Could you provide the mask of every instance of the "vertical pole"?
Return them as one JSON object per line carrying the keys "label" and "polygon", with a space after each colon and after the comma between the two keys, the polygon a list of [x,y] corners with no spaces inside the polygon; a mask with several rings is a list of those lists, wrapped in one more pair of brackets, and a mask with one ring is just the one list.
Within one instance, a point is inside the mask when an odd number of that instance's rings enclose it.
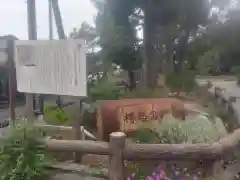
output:
{"label": "vertical pole", "polygon": [[[44,95],[39,95],[38,98],[39,110],[38,119],[39,121],[43,121],[44,119]],[[49,12],[48,17],[49,15],[49,38],[50,40],[53,39],[53,35],[52,22],[52,13],[51,0],[48,0],[48,8]]]}
{"label": "vertical pole", "polygon": [[[83,133],[81,132],[85,130],[83,128],[85,127],[81,127],[82,123],[82,120],[84,111],[82,105],[83,107],[83,101],[84,100],[80,99],[80,105],[79,103],[80,107],[79,109],[80,113],[79,118],[78,117],[75,119],[74,120],[73,132],[74,140],[80,140],[84,138],[83,136],[82,138],[82,136],[84,132]],[[77,152],[75,152],[74,155],[74,159],[76,163],[80,163],[82,159],[82,154]]]}
{"label": "vertical pole", "polygon": [[125,147],[126,135],[122,132],[115,132],[110,134],[110,140],[109,145],[110,151],[110,155],[109,174],[109,180],[123,180],[124,178],[124,164],[123,151]]}
{"label": "vertical pole", "polygon": [[[36,7],[35,0],[27,0],[27,5],[28,23],[28,32],[29,40],[36,40],[37,38],[37,32],[36,15]],[[30,94],[26,94],[26,106],[27,114],[29,122],[33,123],[34,119],[34,112],[33,112],[35,109],[35,101],[33,100],[34,95],[29,93]]]}
{"label": "vertical pole", "polygon": [[57,29],[58,35],[60,39],[64,39],[66,38],[63,26],[61,14],[59,6],[58,0],[51,0],[53,13],[55,18],[55,21]]}
{"label": "vertical pole", "polygon": [[[56,26],[59,38],[60,39],[64,39],[66,38],[63,26],[61,14],[59,6],[58,0],[50,0],[51,2],[53,12],[55,19]],[[56,103],[59,108],[62,108],[62,105],[61,96],[57,96],[57,98]]]}
{"label": "vertical pole", "polygon": [[[53,34],[52,19],[52,9],[51,0],[48,0],[48,7],[49,13],[48,11],[49,21],[49,39],[52,40],[53,38]],[[44,114],[44,97],[43,95],[39,95],[39,114],[38,119],[39,121],[43,121],[44,117],[43,118]]]}
{"label": "vertical pole", "polygon": [[8,64],[9,80],[9,104],[10,120],[13,126],[14,128],[15,126],[15,118],[16,120],[15,111],[15,105],[16,87],[16,73],[14,65],[14,40],[8,40],[7,49],[8,61],[7,59]]}
{"label": "vertical pole", "polygon": [[52,40],[53,38],[53,27],[52,12],[52,2],[51,1],[53,0],[48,0],[48,6],[49,10],[48,8],[49,12],[48,11],[49,15],[49,40]]}
{"label": "vertical pole", "polygon": [[39,112],[38,119],[40,122],[44,120],[44,116],[43,118],[44,114],[44,96],[43,95],[39,95],[38,97],[39,107]]}

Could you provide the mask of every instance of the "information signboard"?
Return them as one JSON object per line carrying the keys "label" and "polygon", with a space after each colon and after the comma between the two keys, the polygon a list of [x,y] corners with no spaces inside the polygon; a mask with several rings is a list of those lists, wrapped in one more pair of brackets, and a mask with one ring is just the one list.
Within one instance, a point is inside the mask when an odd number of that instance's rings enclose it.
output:
{"label": "information signboard", "polygon": [[15,41],[15,60],[17,80],[17,88],[19,92],[43,94],[66,95],[74,96],[78,96],[82,97],[87,96],[86,55],[86,50],[84,45],[84,41],[80,40],[75,40],[71,39],[69,40],[21,40]]}

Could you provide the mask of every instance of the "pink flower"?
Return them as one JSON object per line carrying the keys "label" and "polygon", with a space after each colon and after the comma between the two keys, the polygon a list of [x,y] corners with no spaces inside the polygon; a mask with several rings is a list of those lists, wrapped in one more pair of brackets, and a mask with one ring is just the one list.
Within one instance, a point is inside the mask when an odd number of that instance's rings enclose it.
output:
{"label": "pink flower", "polygon": [[194,175],[193,180],[198,180],[198,179],[197,175]]}
{"label": "pink flower", "polygon": [[135,175],[135,173],[132,173],[130,177],[129,175],[126,180],[132,180]]}
{"label": "pink flower", "polygon": [[151,176],[147,176],[147,180],[153,180],[155,179]]}
{"label": "pink flower", "polygon": [[160,175],[159,173],[160,177],[165,177],[165,172],[162,168],[160,171]]}
{"label": "pink flower", "polygon": [[166,177],[165,171],[162,169],[160,169],[159,176],[156,177],[156,180],[164,180]]}

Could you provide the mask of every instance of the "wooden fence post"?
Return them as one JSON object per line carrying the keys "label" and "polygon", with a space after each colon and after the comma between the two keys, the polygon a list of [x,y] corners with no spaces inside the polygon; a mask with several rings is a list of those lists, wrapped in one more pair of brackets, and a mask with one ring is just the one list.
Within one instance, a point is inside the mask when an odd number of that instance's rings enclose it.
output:
{"label": "wooden fence post", "polygon": [[203,164],[204,170],[203,174],[204,178],[214,177],[219,174],[221,174],[222,170],[223,171],[220,161],[217,161],[207,160],[202,162],[205,164]]}
{"label": "wooden fence post", "polygon": [[110,134],[110,140],[109,147],[110,151],[109,176],[109,180],[123,180],[124,178],[124,172],[123,174],[124,168],[124,164],[123,151],[125,147],[126,135],[122,132],[114,132]]}
{"label": "wooden fence post", "polygon": [[14,40],[9,40],[7,44],[7,53],[8,57],[7,61],[8,65],[9,79],[9,101],[10,119],[13,126],[14,128],[15,126],[15,119],[16,121],[15,109],[16,91],[16,71],[14,61]]}
{"label": "wooden fence post", "polygon": [[[80,100],[79,106],[80,116],[78,117],[76,117],[75,121],[74,119],[73,130],[74,136],[74,140],[84,140],[81,138],[85,138],[86,137],[81,137],[84,132],[82,134],[82,130],[83,130],[81,126],[82,125],[83,117],[83,110],[84,112],[82,104],[83,100],[81,98]],[[76,163],[80,163],[82,160],[83,154],[78,152],[75,152],[74,155],[74,160]]]}

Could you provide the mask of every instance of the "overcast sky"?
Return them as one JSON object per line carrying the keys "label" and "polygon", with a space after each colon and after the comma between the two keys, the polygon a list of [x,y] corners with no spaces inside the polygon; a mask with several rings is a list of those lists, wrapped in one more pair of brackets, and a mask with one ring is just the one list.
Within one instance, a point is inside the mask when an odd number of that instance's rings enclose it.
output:
{"label": "overcast sky", "polygon": [[[20,39],[28,39],[27,28],[27,7],[26,0],[1,0],[0,13],[0,36],[10,34],[14,35]],[[64,28],[67,36],[71,31],[74,27],[79,27],[84,20],[92,24],[96,11],[90,2],[90,0],[59,0],[60,8],[62,15]],[[37,14],[37,21],[38,39],[48,39],[48,0],[36,0]],[[54,25],[54,37],[57,38],[57,33]]]}

